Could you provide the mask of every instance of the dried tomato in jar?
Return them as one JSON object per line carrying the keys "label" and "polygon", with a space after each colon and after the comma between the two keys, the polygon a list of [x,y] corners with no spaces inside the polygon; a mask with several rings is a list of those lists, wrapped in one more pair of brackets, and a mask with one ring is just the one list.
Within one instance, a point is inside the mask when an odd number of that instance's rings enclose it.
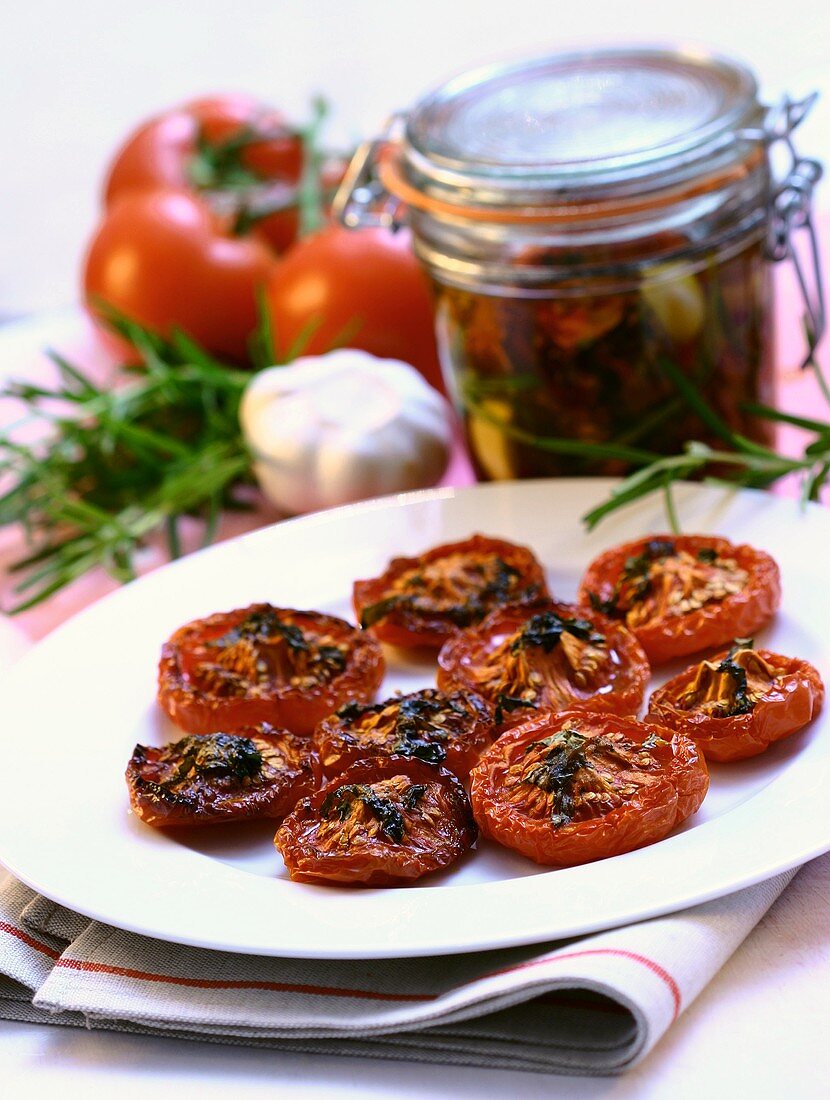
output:
{"label": "dried tomato in jar", "polygon": [[768,120],[752,73],[729,59],[670,50],[620,48],[555,56],[467,73],[428,94],[355,164],[335,207],[347,226],[393,219],[405,208],[415,248],[434,285],[438,343],[447,382],[465,426],[467,442],[479,474],[487,479],[624,472],[647,453],[677,453],[687,440],[716,441],[682,395],[690,382],[733,431],[769,443],[770,423],[752,414],[751,405],[773,400],[773,309],[770,260],[789,254],[776,235],[781,228],[767,150],[776,137],[787,137],[809,104],[790,104],[774,125]]}

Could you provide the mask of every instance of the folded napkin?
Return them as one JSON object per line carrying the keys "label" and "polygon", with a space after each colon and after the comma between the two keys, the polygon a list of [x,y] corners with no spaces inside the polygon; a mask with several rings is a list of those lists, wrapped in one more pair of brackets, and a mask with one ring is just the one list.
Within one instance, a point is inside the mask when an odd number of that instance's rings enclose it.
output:
{"label": "folded napkin", "polygon": [[0,885],[0,1018],[154,1034],[280,1049],[575,1074],[614,1074],[642,1059],[748,935],[794,875],[792,871],[733,895],[677,913],[576,940],[455,956],[367,961],[316,961],[238,955],[166,943],[91,921],[46,899],[9,876]]}

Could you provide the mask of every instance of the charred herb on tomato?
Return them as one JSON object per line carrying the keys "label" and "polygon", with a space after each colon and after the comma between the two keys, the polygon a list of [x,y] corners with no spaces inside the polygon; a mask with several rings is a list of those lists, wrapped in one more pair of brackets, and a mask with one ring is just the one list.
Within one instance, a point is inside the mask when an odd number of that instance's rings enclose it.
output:
{"label": "charred herb on tomato", "polygon": [[501,691],[496,697],[495,722],[499,726],[503,721],[506,713],[510,713],[523,708],[537,709],[537,704],[532,700],[528,700],[521,697],[509,695]]}
{"label": "charred herb on tomato", "polygon": [[364,806],[378,822],[381,831],[391,841],[399,843],[403,840],[405,832],[405,823],[402,815],[391,800],[378,796],[371,786],[363,784],[346,784],[331,792],[322,802],[320,812],[324,819],[330,819],[335,814],[342,823],[353,814],[357,806]]}
{"label": "charred herb on tomato", "polygon": [[753,649],[753,639],[737,639],[726,655],[719,663],[708,661],[701,662],[692,681],[676,702],[683,709],[705,711],[716,717],[725,718],[751,713],[768,688],[778,678],[778,670]]}
{"label": "charred herb on tomato", "polygon": [[619,609],[618,605],[623,587],[626,591],[626,599],[629,604],[642,602],[652,591],[651,571],[653,563],[664,561],[676,553],[675,544],[669,540],[653,539],[648,542],[640,554],[628,558],[609,598],[605,600],[600,599],[595,593],[589,593],[589,600],[594,609],[604,614],[614,617]]}
{"label": "charred herb on tomato", "polygon": [[734,661],[735,652],[731,650],[729,655],[717,666],[717,673],[729,677],[733,682],[732,690],[726,694],[731,695],[731,703],[725,703],[724,716],[732,716],[751,712],[755,705],[755,700],[749,695],[746,669]]}
{"label": "charred herb on tomato", "polygon": [[395,721],[395,740],[393,751],[418,758],[432,764],[441,764],[446,758],[446,748],[441,742],[447,741],[448,732],[441,724],[448,711],[463,714],[463,710],[450,700],[444,700],[423,694],[408,697],[401,700]]}
{"label": "charred herb on tomato", "polygon": [[185,738],[175,744],[174,750],[182,755],[181,763],[168,781],[173,784],[189,776],[199,775],[218,777],[229,777],[241,780],[257,775],[262,768],[262,756],[254,742],[246,737],[220,733],[211,735]]}
{"label": "charred herb on tomato", "polygon": [[546,611],[531,617],[509,646],[514,655],[524,648],[535,646],[541,647],[545,653],[550,653],[560,642],[564,632],[591,645],[604,645],[605,636],[597,632],[591,623],[583,619],[563,617],[552,611]]}
{"label": "charred herb on tomato", "polygon": [[615,582],[610,596],[603,600],[594,592],[589,593],[589,600],[594,608],[611,617],[622,619],[632,628],[643,624],[656,615],[681,615],[740,592],[748,580],[748,574],[732,558],[720,556],[714,548],[704,547],[693,554],[678,547],[673,541],[656,539],[647,543],[640,554],[628,558]]}
{"label": "charred herb on tomato", "polygon": [[527,754],[543,745],[547,750],[542,758],[528,768],[524,775],[523,782],[532,784],[551,795],[551,821],[555,828],[571,822],[575,810],[573,783],[579,771],[589,766],[584,751],[585,737],[575,730],[563,730],[558,736],[528,745]]}
{"label": "charred herb on tomato", "polygon": [[295,652],[308,652],[309,645],[301,629],[294,624],[282,620],[273,607],[267,607],[255,611],[220,638],[207,643],[208,647],[225,648],[245,640],[265,642],[279,638],[285,642],[289,649]]}
{"label": "charred herb on tomato", "polygon": [[[529,743],[521,759],[507,771],[508,800],[527,805],[532,815],[548,817],[556,830],[575,821],[585,820],[608,812],[636,791],[635,773],[648,771],[656,765],[648,750],[656,746],[657,741],[637,746],[620,736],[587,736],[577,729],[566,728],[549,737]],[[537,796],[528,800],[527,785],[536,789]]]}
{"label": "charred herb on tomato", "polygon": [[335,713],[337,717],[347,721],[351,721],[355,720],[368,711],[373,710],[373,705],[369,704],[362,704],[351,701],[337,709]]}
{"label": "charred herb on tomato", "polygon": [[[437,563],[430,563],[417,572],[403,574],[393,583],[400,590],[363,609],[360,620],[361,628],[367,629],[397,610],[409,610],[415,613],[433,614],[461,628],[471,625],[481,620],[495,606],[517,599],[530,599],[538,593],[538,585],[528,585],[520,589],[517,584],[521,577],[521,572],[497,556],[479,562],[463,563],[463,555],[457,555],[461,560],[455,573],[450,575],[461,597],[455,604],[447,598],[436,598],[431,591],[431,571],[439,567]],[[440,580],[447,580],[447,573]]]}
{"label": "charred herb on tomato", "polygon": [[[572,701],[574,684],[580,689],[588,689],[601,669],[608,664],[609,654],[605,635],[598,632],[590,621],[547,609],[532,615],[484,655],[471,672],[475,679],[475,686],[496,705],[496,722],[501,725],[505,715],[523,707],[536,708],[546,693],[554,693],[547,700],[547,706],[558,697],[564,706],[563,695]],[[547,656],[559,650],[562,655],[546,661],[533,654],[536,650]]]}
{"label": "charred herb on tomato", "polygon": [[218,662],[232,666],[223,671],[241,674],[247,673],[249,679],[262,680],[272,673],[269,647],[284,643],[290,660],[292,672],[318,679],[334,677],[346,668],[346,649],[332,644],[321,644],[308,636],[297,624],[285,620],[275,608],[269,606],[254,611],[220,638],[206,643],[206,648],[219,650]]}
{"label": "charred herb on tomato", "polygon": [[[212,782],[230,781],[231,785],[243,787],[261,774],[263,766],[262,754],[252,739],[242,736],[219,733],[210,735],[185,737],[161,750],[158,762],[159,777],[152,780],[138,774],[132,782],[145,799],[154,799],[167,805],[198,810],[201,802],[193,786],[201,780]],[[147,751],[144,746],[136,745],[132,760],[139,769],[147,763]]]}
{"label": "charred herb on tomato", "polygon": [[362,629],[367,629],[388,616],[392,611],[411,602],[406,596],[392,596],[381,600],[367,607],[361,612],[360,625]]}
{"label": "charred herb on tomato", "polygon": [[404,794],[402,800],[405,808],[409,811],[413,810],[426,793],[427,787],[423,784],[412,784]]}
{"label": "charred herb on tomato", "polygon": [[[676,553],[676,544],[671,540],[651,539],[646,545],[641,554],[627,558],[622,575],[627,579],[633,579],[648,573],[652,563],[656,561],[662,561]],[[700,554],[701,560],[710,560]]]}
{"label": "charred herb on tomato", "polygon": [[[362,744],[361,734],[365,732],[370,734],[382,732],[384,740],[380,741],[386,751],[399,755],[417,758],[427,763],[440,765],[447,759],[447,744],[452,734],[464,729],[464,723],[479,720],[480,716],[463,704],[460,700],[428,688],[396,700],[367,705],[347,704],[336,712],[336,717],[351,725],[350,734]],[[365,719],[370,723],[364,732],[362,726]]]}

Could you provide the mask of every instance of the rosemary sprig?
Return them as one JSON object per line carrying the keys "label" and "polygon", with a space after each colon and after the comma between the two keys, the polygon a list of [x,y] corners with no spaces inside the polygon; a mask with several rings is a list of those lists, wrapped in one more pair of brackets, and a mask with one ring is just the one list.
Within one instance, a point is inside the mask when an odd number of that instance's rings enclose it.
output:
{"label": "rosemary sprig", "polygon": [[298,192],[298,201],[300,217],[300,235],[304,236],[320,228],[323,223],[323,196],[322,173],[325,156],[321,143],[321,133],[329,113],[329,105],[322,96],[316,96],[312,103],[312,118],[301,132],[305,152],[303,173]]}
{"label": "rosemary sprig", "polygon": [[[54,387],[11,382],[0,394],[24,403],[29,421],[42,421],[45,432],[33,443],[20,441],[20,423],[0,436],[0,468],[4,489],[0,498],[0,526],[21,522],[27,535],[31,553],[11,567],[21,577],[14,591],[21,597],[12,613],[30,608],[96,566],[102,566],[119,582],[135,576],[135,553],[153,533],[164,531],[171,557],[181,554],[179,522],[184,515],[203,518],[206,541],[213,537],[221,508],[247,506],[237,493],[238,487],[251,479],[250,462],[238,421],[239,401],[250,374],[220,362],[180,331],[167,341],[111,309],[106,311],[109,326],[138,348],[141,366],[128,368],[117,386],[98,385],[86,372],[54,352],[50,355],[59,372]],[[269,345],[270,336],[263,330],[257,335],[263,348]]]}
{"label": "rosemary sprig", "polygon": [[[666,500],[668,517],[673,530],[679,531],[679,523],[669,494],[674,483],[700,473],[713,465],[734,467],[734,474],[723,474],[717,479],[719,483],[745,487],[765,487],[782,477],[799,472],[809,475],[817,463],[812,459],[791,459],[771,451],[766,455],[718,450],[698,441],[689,441],[682,454],[658,459],[625,478],[610,493],[608,498],[583,516],[583,521],[590,530],[602,520],[625,505],[661,490]],[[824,455],[824,461],[830,459],[830,449]]]}
{"label": "rosemary sprig", "polygon": [[[697,387],[670,361],[662,360],[660,366],[665,375],[673,384],[677,395],[668,401],[673,409],[678,403],[694,412],[712,435],[724,442],[724,450],[698,440],[688,440],[680,454],[661,455],[616,441],[595,442],[537,435],[518,427],[489,409],[479,390],[471,386],[464,389],[465,406],[478,417],[499,428],[508,438],[553,453],[580,457],[586,460],[620,459],[635,470],[611,490],[607,499],[587,512],[582,518],[589,530],[595,528],[603,519],[629,504],[656,493],[662,493],[668,521],[672,530],[679,531],[680,524],[673,493],[675,482],[702,477],[730,487],[767,488],[783,477],[801,475],[801,497],[804,502],[819,500],[823,489],[830,479],[830,422],[791,414],[759,403],[746,403],[741,409],[752,416],[796,427],[813,435],[800,456],[786,456],[733,430],[706,401]],[[813,361],[812,366],[823,394],[827,387],[819,366]]]}

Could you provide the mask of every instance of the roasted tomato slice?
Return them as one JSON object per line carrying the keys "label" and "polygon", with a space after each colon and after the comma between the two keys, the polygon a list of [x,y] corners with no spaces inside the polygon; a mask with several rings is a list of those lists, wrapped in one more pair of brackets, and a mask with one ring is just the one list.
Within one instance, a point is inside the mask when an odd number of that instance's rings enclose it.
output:
{"label": "roasted tomato slice", "polygon": [[382,651],[376,640],[339,618],[317,612],[279,609],[263,603],[194,621],[180,628],[163,647],[159,669],[159,702],[178,726],[191,733],[227,732],[264,722],[308,736],[322,718],[349,701],[366,702],[373,698],[385,672]]}
{"label": "roasted tomato slice", "polygon": [[354,583],[354,607],[360,624],[382,641],[401,647],[440,647],[446,639],[462,628],[481,621],[489,612],[501,605],[526,602],[548,594],[542,567],[529,549],[501,540],[475,534],[464,541],[437,546],[416,558],[394,558],[380,577]]}
{"label": "roasted tomato slice", "polygon": [[264,724],[235,734],[216,733],[205,736],[189,736],[161,748],[137,745],[125,772],[133,811],[146,823],[155,826],[185,826],[214,824],[252,818],[283,818],[300,798],[314,791],[317,783],[313,752],[307,740]]}
{"label": "roasted tomato slice", "polygon": [[591,610],[547,600],[523,607],[509,607],[496,610],[478,626],[464,631],[447,641],[438,656],[438,686],[445,691],[465,689],[479,693],[495,707],[495,721],[502,730],[528,720],[536,712],[568,709],[579,706],[617,714],[636,714],[643,700],[650,670],[645,654],[633,635],[621,625]]}
{"label": "roasted tomato slice", "polygon": [[482,834],[544,865],[569,866],[613,856],[660,840],[683,820],[698,809],[709,787],[707,767],[690,739],[659,726],[624,717],[580,711],[540,715],[502,736],[483,756],[471,774],[471,801]]}
{"label": "roasted tomato slice", "polygon": [[750,636],[769,621],[781,602],[780,570],[767,553],[714,536],[664,536],[647,537],[612,549],[599,556],[589,566],[581,584],[579,600],[621,621],[637,636],[652,663],[660,663],[704,649],[723,646],[736,637]]}
{"label": "roasted tomato slice", "polygon": [[469,692],[459,691],[447,694],[435,689],[430,688],[372,705],[348,704],[318,725],[313,738],[323,772],[327,777],[337,776],[357,760],[376,756],[401,755],[444,766],[463,780],[494,737],[495,729],[492,709],[483,699]]}
{"label": "roasted tomato slice", "polygon": [[409,757],[393,756],[359,761],[311,797],[304,798],[277,830],[275,841],[293,880],[373,886],[404,884],[451,864],[476,842],[477,832],[467,795],[456,777],[451,772]]}
{"label": "roasted tomato slice", "polygon": [[780,655],[764,649],[754,650],[750,640],[741,639],[729,651],[690,667],[656,690],[649,701],[649,718],[692,738],[706,758],[721,762],[743,759],[761,753],[773,743],[801,729],[817,716],[823,704],[824,686],[818,671],[806,661]]}

